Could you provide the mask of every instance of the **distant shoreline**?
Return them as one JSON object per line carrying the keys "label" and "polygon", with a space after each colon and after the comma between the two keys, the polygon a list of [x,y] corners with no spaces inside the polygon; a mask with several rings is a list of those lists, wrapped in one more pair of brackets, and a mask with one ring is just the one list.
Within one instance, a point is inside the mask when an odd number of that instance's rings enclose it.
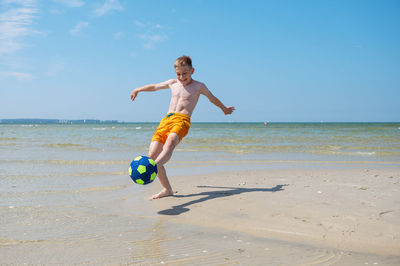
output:
{"label": "distant shoreline", "polygon": [[[17,119],[0,119],[0,124],[123,124],[146,123],[160,123],[157,121],[145,121],[147,122],[139,121],[128,121],[110,120],[88,119],[52,119],[30,118],[19,118]],[[396,124],[400,123],[400,121],[386,122],[270,122],[266,125],[265,122],[260,121],[258,122],[245,122],[241,121],[235,122],[209,122],[200,121],[196,122],[191,122],[198,124],[233,124],[237,123],[254,124],[263,124],[266,126],[274,125],[281,124],[326,124],[324,125],[333,124]]]}
{"label": "distant shoreline", "polygon": [[118,123],[122,123],[117,120],[107,120],[85,119],[74,120],[60,119],[0,119],[0,124],[103,124]]}

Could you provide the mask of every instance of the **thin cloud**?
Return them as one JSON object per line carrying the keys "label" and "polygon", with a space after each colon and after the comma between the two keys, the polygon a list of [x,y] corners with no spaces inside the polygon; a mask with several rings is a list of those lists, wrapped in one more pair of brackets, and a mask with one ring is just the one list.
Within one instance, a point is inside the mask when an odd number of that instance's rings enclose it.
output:
{"label": "thin cloud", "polygon": [[24,46],[21,40],[23,37],[31,35],[37,33],[37,31],[33,30],[31,26],[36,15],[39,11],[35,6],[35,1],[31,0],[4,0],[0,3],[6,8],[4,12],[0,13],[0,55],[10,54],[21,49]]}
{"label": "thin cloud", "polygon": [[140,21],[136,20],[135,19],[134,24],[138,27],[145,27],[145,24]]}
{"label": "thin cloud", "polygon": [[0,72],[0,79],[7,78],[15,78],[15,79],[23,81],[24,80],[30,80],[34,79],[34,75],[33,75],[29,73],[17,72],[7,71],[3,71],[5,72]]}
{"label": "thin cloud", "polygon": [[146,49],[154,49],[156,46],[156,44],[163,42],[167,40],[167,38],[165,35],[155,34],[143,34],[139,35],[139,38],[144,41],[143,46]]}
{"label": "thin cloud", "polygon": [[47,76],[51,77],[55,77],[59,75],[65,68],[65,64],[64,61],[56,61],[50,65],[48,69],[44,74]]}
{"label": "thin cloud", "polygon": [[160,42],[166,39],[166,37],[156,34],[152,35],[142,34],[138,36],[140,37],[138,38],[142,38],[141,39],[153,42]]}
{"label": "thin cloud", "polygon": [[29,5],[34,5],[36,1],[34,0],[3,0],[2,3],[7,5],[12,4],[18,4],[26,6]]}
{"label": "thin cloud", "polygon": [[70,30],[71,35],[76,36],[80,34],[85,27],[86,29],[89,25],[88,22],[82,21],[84,22],[81,22],[77,23],[75,27],[74,28]]}
{"label": "thin cloud", "polygon": [[71,8],[75,8],[83,6],[85,3],[84,1],[78,0],[54,0],[52,1],[66,6]]}
{"label": "thin cloud", "polygon": [[115,32],[113,36],[114,40],[118,40],[124,36],[124,33],[122,32]]}
{"label": "thin cloud", "polygon": [[98,8],[94,10],[95,15],[100,16],[102,16],[114,10],[118,11],[122,11],[123,10],[123,6],[120,4],[118,0],[106,0],[104,4]]}
{"label": "thin cloud", "polygon": [[145,23],[138,20],[135,20],[133,23],[139,28],[153,29],[157,29],[159,30],[164,29],[168,29],[168,28],[162,25],[157,23],[158,24]]}
{"label": "thin cloud", "polygon": [[164,42],[169,39],[168,38],[167,33],[169,29],[170,28],[159,24],[146,23],[136,20],[132,23],[134,23],[139,30],[139,31],[144,32],[136,36],[141,40],[143,48],[148,49],[155,49],[158,44]]}

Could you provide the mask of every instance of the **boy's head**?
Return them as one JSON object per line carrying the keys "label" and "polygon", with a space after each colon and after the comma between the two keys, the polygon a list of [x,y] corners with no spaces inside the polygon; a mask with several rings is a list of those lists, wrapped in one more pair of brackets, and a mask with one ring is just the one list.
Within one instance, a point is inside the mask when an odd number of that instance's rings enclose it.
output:
{"label": "boy's head", "polygon": [[191,76],[194,72],[194,68],[192,66],[192,61],[190,57],[188,56],[182,56],[175,60],[174,66],[178,81],[183,85],[188,85],[192,80]]}
{"label": "boy's head", "polygon": [[175,60],[174,67],[177,68],[175,67],[189,66],[187,67],[192,68],[192,61],[190,57],[184,55],[180,57]]}

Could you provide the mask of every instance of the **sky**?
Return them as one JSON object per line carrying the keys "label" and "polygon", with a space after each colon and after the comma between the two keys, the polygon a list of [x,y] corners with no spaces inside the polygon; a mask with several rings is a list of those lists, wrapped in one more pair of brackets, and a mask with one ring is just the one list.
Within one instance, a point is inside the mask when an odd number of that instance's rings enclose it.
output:
{"label": "sky", "polygon": [[228,117],[202,95],[192,117],[193,122],[400,122],[400,1],[340,0],[271,1],[201,0],[151,0],[145,1],[117,0],[0,0],[0,119],[27,118],[118,120],[128,122],[157,122],[167,113],[171,91],[142,92],[132,104],[130,94],[134,88],[175,78],[173,63],[180,55],[190,55],[195,71],[193,78],[202,82],[227,106],[236,106],[236,111]]}

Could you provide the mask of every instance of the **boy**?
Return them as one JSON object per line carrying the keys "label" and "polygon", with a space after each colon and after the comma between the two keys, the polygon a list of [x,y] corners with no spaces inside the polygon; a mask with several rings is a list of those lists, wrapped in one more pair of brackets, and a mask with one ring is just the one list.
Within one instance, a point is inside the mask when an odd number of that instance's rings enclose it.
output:
{"label": "boy", "polygon": [[158,176],[163,189],[158,193],[151,198],[156,199],[173,195],[173,191],[167,177],[166,171],[164,166],[170,159],[175,148],[178,144],[188,133],[190,126],[190,118],[201,94],[205,95],[211,102],[222,110],[225,115],[231,114],[235,109],[233,106],[227,107],[209,91],[205,84],[192,79],[193,70],[191,58],[187,56],[182,56],[175,60],[174,67],[177,78],[168,80],[157,84],[151,84],[134,89],[131,94],[131,100],[134,101],[139,92],[148,91],[156,91],[162,89],[171,89],[171,99],[168,114],[163,118],[155,132],[150,144],[148,156],[152,158],[156,163],[158,168]]}

